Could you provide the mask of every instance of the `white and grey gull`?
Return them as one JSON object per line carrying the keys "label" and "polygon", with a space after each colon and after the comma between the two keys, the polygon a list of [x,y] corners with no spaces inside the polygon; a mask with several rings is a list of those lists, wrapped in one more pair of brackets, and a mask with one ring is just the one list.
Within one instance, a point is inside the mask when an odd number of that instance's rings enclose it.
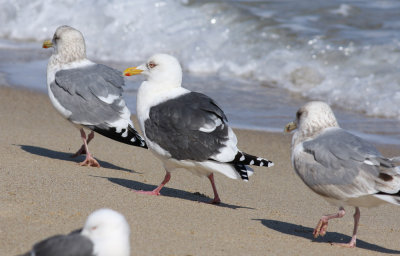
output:
{"label": "white and grey gull", "polygon": [[[69,26],[64,25],[57,28],[52,40],[48,40],[43,43],[43,48],[54,48],[54,51],[48,62],[47,71],[47,84],[49,97],[53,105],[62,116],[77,126],[80,130],[81,137],[83,141],[83,146],[72,156],[77,156],[81,154],[86,154],[86,159],[79,164],[100,167],[99,163],[93,158],[89,151],[88,146],[89,142],[93,139],[95,132],[112,139],[124,143],[145,148],[147,147],[145,142],[135,129],[130,118],[130,112],[126,105],[122,95],[124,83],[124,79],[121,72],[105,65],[94,63],[86,58],[86,48],[84,38],[81,32]],[[90,129],[91,131],[87,138],[84,128]]]}
{"label": "white and grey gull", "polygon": [[166,171],[165,178],[159,186],[152,191],[137,191],[139,192],[158,196],[162,187],[169,181],[171,172],[180,169],[185,169],[199,176],[207,176],[211,183],[214,195],[213,203],[219,203],[220,199],[215,185],[213,173],[217,172],[233,179],[241,179],[247,181],[253,170],[247,165],[252,165],[269,167],[274,165],[269,160],[244,153],[237,148],[237,140],[236,136],[231,128],[224,113],[214,100],[203,94],[190,91],[182,87],[182,69],[177,59],[171,55],[163,54],[155,54],[146,63],[137,67],[125,69],[124,74],[128,76],[139,74],[144,74],[147,80],[142,83],[138,91],[137,100],[137,116],[147,144],[150,150],[161,160]]}
{"label": "white and grey gull", "polygon": [[30,251],[20,256],[23,256],[81,256],[130,256],[130,230],[129,225],[123,215],[111,209],[103,208],[95,211],[89,215],[83,228],[72,232],[66,235],[56,235],[43,240],[35,244]]}
{"label": "white and grey gull", "polygon": [[326,103],[318,101],[306,103],[297,112],[295,121],[287,124],[285,128],[286,133],[296,130],[292,138],[292,153],[291,157],[293,166],[296,172],[305,184],[316,193],[332,204],[339,207],[338,213],[323,215],[313,233],[315,238],[326,234],[329,219],[342,218],[345,214],[344,206],[351,206],[355,207],[353,234],[350,243],[336,244],[345,247],[355,247],[357,231],[360,215],[359,207],[374,207],[387,202],[400,206],[400,175],[399,158],[390,159],[383,157],[379,151],[370,143],[340,128],[332,110]]}

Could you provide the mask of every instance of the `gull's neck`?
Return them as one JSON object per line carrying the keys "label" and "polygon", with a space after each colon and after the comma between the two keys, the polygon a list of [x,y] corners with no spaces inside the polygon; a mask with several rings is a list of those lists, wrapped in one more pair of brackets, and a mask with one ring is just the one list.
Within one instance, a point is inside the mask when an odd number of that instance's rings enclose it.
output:
{"label": "gull's neck", "polygon": [[78,63],[87,60],[85,54],[79,52],[71,51],[70,54],[66,52],[61,52],[56,50],[52,55],[49,60],[49,66],[56,66],[67,67],[73,63]]}
{"label": "gull's neck", "polygon": [[78,61],[86,58],[86,47],[84,41],[82,42],[78,40],[74,40],[76,41],[66,41],[60,42],[55,46],[55,50],[53,54],[55,62],[56,61],[62,64]]}

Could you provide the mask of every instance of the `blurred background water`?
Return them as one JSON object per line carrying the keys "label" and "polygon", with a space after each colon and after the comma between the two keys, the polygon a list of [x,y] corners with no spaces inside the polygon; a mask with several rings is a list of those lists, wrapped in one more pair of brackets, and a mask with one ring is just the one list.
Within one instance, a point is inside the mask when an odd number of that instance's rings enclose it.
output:
{"label": "blurred background water", "polygon": [[[76,1],[34,0],[0,0],[0,83],[15,86],[22,86],[46,92],[46,64],[52,50],[41,49],[42,40],[51,39],[57,26],[68,24],[78,29],[85,35],[88,57],[92,60],[108,64],[120,70],[143,62],[154,53],[163,52],[175,55],[184,67],[184,87],[208,94],[220,104],[234,127],[274,131],[282,131],[284,125],[293,119],[297,108],[309,100],[323,100],[332,105],[341,125],[357,134],[374,141],[385,143],[400,144],[400,73],[398,69],[400,62],[400,1],[394,0],[368,1],[321,1],[209,0],[138,0],[132,1],[80,0]],[[133,114],[136,107],[136,91],[144,77],[129,78],[124,95]]]}

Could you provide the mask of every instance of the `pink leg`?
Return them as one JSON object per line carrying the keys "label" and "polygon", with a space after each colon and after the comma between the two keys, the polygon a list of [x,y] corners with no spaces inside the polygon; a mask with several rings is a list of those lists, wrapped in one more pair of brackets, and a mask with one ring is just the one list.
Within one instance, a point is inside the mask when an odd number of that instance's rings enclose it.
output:
{"label": "pink leg", "polygon": [[89,144],[89,143],[94,137],[94,131],[90,131],[92,132],[88,135],[87,144]]}
{"label": "pink leg", "polygon": [[133,190],[133,191],[141,194],[154,195],[160,195],[160,191],[164,186],[165,184],[169,182],[170,178],[171,177],[170,172],[166,171],[166,174],[163,181],[162,182],[157,188],[151,191],[147,191],[139,190],[141,191]]}
{"label": "pink leg", "polygon": [[348,243],[333,243],[331,244],[336,245],[349,248],[354,248],[356,245],[356,235],[358,227],[360,216],[360,211],[358,207],[355,207],[355,212],[353,216],[354,218],[354,226],[352,238],[350,242]]}
{"label": "pink leg", "polygon": [[331,219],[337,218],[341,218],[345,215],[345,211],[343,207],[339,207],[339,212],[335,214],[326,215],[322,216],[322,217],[318,223],[316,228],[314,229],[313,234],[314,238],[317,238],[319,235],[324,236],[326,233],[328,225],[328,221]]}
{"label": "pink leg", "polygon": [[214,204],[218,204],[222,201],[220,199],[215,185],[213,173],[211,173],[208,177],[211,183],[213,189],[214,195],[214,199],[209,203]]}
{"label": "pink leg", "polygon": [[[74,154],[71,156],[72,158],[76,157],[80,155],[86,154],[85,144],[83,144],[79,150]],[[87,140],[86,141],[87,145],[88,145],[90,141],[94,138],[94,133],[92,130],[91,132],[88,136]],[[81,133],[82,135],[82,130]]]}
{"label": "pink leg", "polygon": [[[81,133],[81,137],[82,139],[84,144],[84,148],[86,153],[86,159],[82,162],[80,164],[81,166],[85,166],[100,167],[100,164],[93,158],[88,149],[86,137],[86,135],[83,129],[81,127],[80,131]],[[94,134],[92,137],[93,138]],[[90,138],[90,135],[89,136]]]}

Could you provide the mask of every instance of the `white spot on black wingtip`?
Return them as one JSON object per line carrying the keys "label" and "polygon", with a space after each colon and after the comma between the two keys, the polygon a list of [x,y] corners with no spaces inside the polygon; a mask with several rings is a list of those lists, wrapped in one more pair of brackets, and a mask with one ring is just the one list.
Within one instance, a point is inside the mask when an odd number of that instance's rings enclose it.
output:
{"label": "white spot on black wingtip", "polygon": [[270,161],[269,162],[268,167],[270,167],[274,166],[274,163]]}
{"label": "white spot on black wingtip", "polygon": [[264,163],[262,162],[260,162],[260,166],[264,166]]}
{"label": "white spot on black wingtip", "polygon": [[239,160],[242,161],[246,160],[245,159],[245,156],[243,155],[242,155]]}
{"label": "white spot on black wingtip", "polygon": [[132,137],[130,141],[132,142],[135,142],[136,140],[136,138],[134,137],[133,138]]}
{"label": "white spot on black wingtip", "polygon": [[258,156],[257,161],[262,161],[263,159],[259,157]]}
{"label": "white spot on black wingtip", "polygon": [[254,160],[251,160],[249,164],[252,165],[254,164]]}
{"label": "white spot on black wingtip", "polygon": [[142,147],[146,145],[145,144],[142,140],[141,142],[141,145]]}

